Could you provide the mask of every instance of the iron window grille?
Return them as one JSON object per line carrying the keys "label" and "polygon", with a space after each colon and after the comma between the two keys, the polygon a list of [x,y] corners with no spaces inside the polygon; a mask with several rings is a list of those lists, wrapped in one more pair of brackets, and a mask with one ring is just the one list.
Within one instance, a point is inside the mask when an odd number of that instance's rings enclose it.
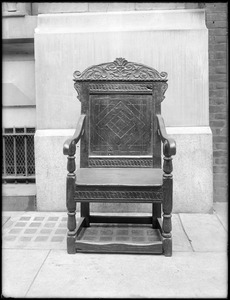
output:
{"label": "iron window grille", "polygon": [[34,140],[35,128],[3,128],[3,137],[2,166],[2,178],[4,183],[11,182],[35,182],[35,168],[34,145]]}

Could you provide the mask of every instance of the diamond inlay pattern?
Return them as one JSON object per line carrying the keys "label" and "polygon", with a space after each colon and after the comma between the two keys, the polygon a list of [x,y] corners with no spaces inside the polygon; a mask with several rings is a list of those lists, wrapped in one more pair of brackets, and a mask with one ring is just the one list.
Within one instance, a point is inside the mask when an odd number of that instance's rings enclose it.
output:
{"label": "diamond inlay pattern", "polygon": [[95,95],[91,97],[91,111],[92,111],[90,123],[90,154],[99,155],[147,155],[151,154],[151,116],[150,114],[151,96],[145,95],[136,97],[136,95],[110,95],[109,97],[106,95]]}

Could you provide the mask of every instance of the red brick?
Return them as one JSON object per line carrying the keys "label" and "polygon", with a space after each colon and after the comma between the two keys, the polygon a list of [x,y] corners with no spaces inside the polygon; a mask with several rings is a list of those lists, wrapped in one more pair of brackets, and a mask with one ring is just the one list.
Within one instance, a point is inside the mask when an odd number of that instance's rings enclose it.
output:
{"label": "red brick", "polygon": [[213,178],[215,182],[224,182],[228,180],[228,176],[227,172],[225,173],[214,173]]}
{"label": "red brick", "polygon": [[222,81],[226,82],[227,81],[227,77],[226,75],[218,74],[209,74],[209,79],[212,83],[213,80],[214,82],[218,81]]}
{"label": "red brick", "polygon": [[226,194],[222,195],[218,195],[217,193],[217,196],[214,192],[214,199],[213,197],[214,201],[214,204],[216,202],[220,202],[224,203],[228,201],[228,195]]}
{"label": "red brick", "polygon": [[225,28],[209,28],[209,35],[222,36],[226,36],[227,34],[227,29]]}
{"label": "red brick", "polygon": [[217,67],[216,68],[216,73],[221,74],[226,74],[227,72],[227,66],[219,66]]}
{"label": "red brick", "polygon": [[225,120],[227,117],[226,112],[224,113],[216,113],[214,114],[215,120]]}
{"label": "red brick", "polygon": [[219,181],[213,181],[215,182],[215,186],[218,188],[219,187],[224,187],[228,186],[228,181],[226,178],[225,180]]}
{"label": "red brick", "polygon": [[[227,141],[227,137],[225,136],[213,136],[213,142],[216,143],[223,143]],[[223,153],[227,152],[225,151],[220,150],[216,151],[213,151],[213,156],[215,152],[215,157],[223,155]]]}
{"label": "red brick", "polygon": [[209,107],[209,111],[212,115],[214,113],[225,112],[226,110],[226,106],[224,105],[217,105],[219,106],[215,105],[210,105]]}
{"label": "red brick", "polygon": [[[225,43],[220,43],[211,45],[212,46],[214,51],[226,51],[227,49],[227,44]],[[210,50],[211,52],[211,47]]]}
{"label": "red brick", "polygon": [[222,2],[218,3],[214,2],[215,3],[210,3],[206,2],[205,4],[206,10],[208,10],[214,12],[214,11],[216,12],[220,11],[221,12],[227,12],[227,2],[225,3],[220,3]]}
{"label": "red brick", "polygon": [[226,35],[223,35],[219,36],[215,36],[214,40],[215,40],[216,43],[220,43],[225,42],[226,44],[227,40],[227,35],[225,36]]}
{"label": "red brick", "polygon": [[217,97],[213,96],[215,97],[210,97],[209,101],[210,103],[210,105],[226,105],[227,103],[227,98],[225,97]]}
{"label": "red brick", "polygon": [[213,35],[210,36],[210,34],[208,38],[209,42],[209,45],[216,42],[216,37]]}
{"label": "red brick", "polygon": [[226,28],[227,26],[227,21],[220,21],[210,20],[212,21],[207,21],[206,24],[208,29],[219,28]]}
{"label": "red brick", "polygon": [[[219,136],[220,134],[220,128],[216,128],[212,127],[211,128],[213,135],[214,136]],[[214,148],[214,149],[218,150],[215,148],[215,142],[213,146]],[[211,116],[210,119],[211,120],[212,120]]]}
{"label": "red brick", "polygon": [[225,58],[219,59],[209,59],[209,66],[219,66],[226,65],[227,63],[227,55]]}
{"label": "red brick", "polygon": [[218,90],[210,90],[209,95],[210,97],[214,96],[215,97],[222,97],[226,96],[226,90],[216,89]]}
{"label": "red brick", "polygon": [[[209,90],[217,89],[216,88],[216,82],[213,82],[209,83]],[[210,70],[210,69],[209,68],[209,70]]]}
{"label": "red brick", "polygon": [[227,150],[228,145],[226,144],[228,143],[216,143],[215,146],[217,150]]}
{"label": "red brick", "polygon": [[227,196],[227,189],[224,187],[217,187],[215,190],[215,196],[219,198],[218,199],[218,201],[220,201],[222,200],[219,200],[220,198],[221,197],[226,198]]}
{"label": "red brick", "polygon": [[226,51],[218,51],[214,53],[214,58],[219,59],[223,58],[227,58],[227,54]]}
{"label": "red brick", "polygon": [[[213,156],[214,158],[219,157],[227,157],[227,153],[228,154],[226,150],[214,150],[213,152]],[[215,137],[214,135],[213,140],[216,138],[225,138],[225,142],[226,141],[226,137],[222,137],[218,136]]]}
{"label": "red brick", "polygon": [[[217,51],[214,51],[216,50],[211,48],[213,47],[210,47],[209,52],[209,60],[225,59],[227,62],[227,56],[226,51],[218,51],[218,55],[217,56]],[[219,55],[219,53],[220,52],[223,54]]]}
{"label": "red brick", "polygon": [[218,20],[222,21],[220,20],[227,20],[227,13],[223,12],[221,13],[215,12],[211,13],[213,12],[209,13],[211,12],[207,13],[206,12],[206,16],[208,21]]}
{"label": "red brick", "polygon": [[226,126],[220,129],[220,136],[228,136],[228,127]]}
{"label": "red brick", "polygon": [[216,82],[216,89],[226,89],[227,87],[227,83],[225,82]]}
{"label": "red brick", "polygon": [[215,127],[219,128],[225,126],[226,122],[225,120],[213,120],[215,121],[210,121],[210,125],[211,127]]}
{"label": "red brick", "polygon": [[215,158],[214,160],[214,164],[215,166],[220,165],[226,165],[228,161],[227,158],[228,157],[218,157],[220,158]]}

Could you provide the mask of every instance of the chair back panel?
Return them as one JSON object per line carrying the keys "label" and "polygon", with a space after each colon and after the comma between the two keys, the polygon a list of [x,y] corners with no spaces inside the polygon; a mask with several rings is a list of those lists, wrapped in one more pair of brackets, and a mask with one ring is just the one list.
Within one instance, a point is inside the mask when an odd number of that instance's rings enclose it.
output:
{"label": "chair back panel", "polygon": [[89,155],[114,155],[118,156],[125,155],[152,155],[152,136],[151,132],[152,126],[152,99],[151,95],[92,95],[90,98],[90,147]]}
{"label": "chair back panel", "polygon": [[166,77],[166,73],[159,73],[154,69],[139,64],[129,63],[123,59],[117,59],[112,63],[108,63],[90,67],[81,73],[77,71],[74,74],[75,87],[78,93],[78,97],[82,104],[81,112],[87,116],[86,121],[85,134],[81,141],[81,158],[80,163],[82,167],[161,167],[161,145],[157,130],[156,114],[161,112],[161,102],[164,98],[164,93],[167,88]]}

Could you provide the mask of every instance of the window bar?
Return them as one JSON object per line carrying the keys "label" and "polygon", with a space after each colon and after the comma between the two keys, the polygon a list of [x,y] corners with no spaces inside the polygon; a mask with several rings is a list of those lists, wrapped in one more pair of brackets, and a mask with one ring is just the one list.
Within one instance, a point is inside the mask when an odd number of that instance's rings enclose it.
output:
{"label": "window bar", "polygon": [[[17,168],[16,153],[16,137],[17,136],[13,135],[14,149],[14,164],[15,178],[17,175]],[[15,135],[15,127],[13,127],[13,132]]]}
{"label": "window bar", "polygon": [[[25,157],[25,176],[28,177],[28,170],[27,155],[27,135],[24,135],[24,145]],[[26,128],[24,128],[24,134],[26,133]]]}

